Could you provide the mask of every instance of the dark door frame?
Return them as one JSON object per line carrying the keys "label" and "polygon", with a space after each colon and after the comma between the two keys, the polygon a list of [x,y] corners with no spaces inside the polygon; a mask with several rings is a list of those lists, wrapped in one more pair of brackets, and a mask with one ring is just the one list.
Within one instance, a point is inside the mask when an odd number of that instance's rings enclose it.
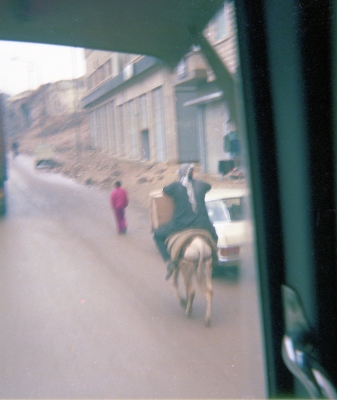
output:
{"label": "dark door frame", "polygon": [[335,178],[332,76],[332,8],[330,2],[260,0],[252,2],[248,0],[236,0],[238,30],[241,59],[246,120],[256,224],[258,261],[260,270],[261,297],[263,310],[267,375],[269,397],[280,397],[290,395],[305,397],[305,392],[285,368],[281,355],[281,343],[284,332],[283,312],[281,305],[281,284],[285,283],[298,291],[309,319],[317,336],[321,361],[336,383],[337,375],[335,364],[337,357],[337,342],[334,335],[337,330],[337,300],[335,194]]}

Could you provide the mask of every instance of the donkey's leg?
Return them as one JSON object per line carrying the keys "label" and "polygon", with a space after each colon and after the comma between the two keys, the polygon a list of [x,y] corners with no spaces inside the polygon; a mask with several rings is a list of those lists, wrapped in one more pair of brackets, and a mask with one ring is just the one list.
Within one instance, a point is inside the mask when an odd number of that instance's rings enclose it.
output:
{"label": "donkey's leg", "polygon": [[179,264],[175,270],[174,269],[173,278],[173,287],[175,291],[177,299],[180,305],[184,308],[185,308],[187,303],[186,299],[182,298],[179,291],[178,280],[180,269],[180,262]]}
{"label": "donkey's leg", "polygon": [[194,292],[193,288],[189,294],[188,300],[185,312],[187,313],[185,314],[189,317],[191,316],[193,303],[195,295],[195,290]]}
{"label": "donkey's leg", "polygon": [[185,311],[186,315],[189,316],[191,315],[193,303],[195,295],[195,291],[193,285],[193,278],[194,270],[195,266],[193,262],[189,261],[185,261],[184,264],[184,268],[183,273],[185,284],[187,296],[187,305]]}
{"label": "donkey's leg", "polygon": [[205,324],[207,327],[210,326],[211,318],[212,296],[213,298],[212,281],[212,259],[205,261],[205,290],[207,305],[205,321]]}

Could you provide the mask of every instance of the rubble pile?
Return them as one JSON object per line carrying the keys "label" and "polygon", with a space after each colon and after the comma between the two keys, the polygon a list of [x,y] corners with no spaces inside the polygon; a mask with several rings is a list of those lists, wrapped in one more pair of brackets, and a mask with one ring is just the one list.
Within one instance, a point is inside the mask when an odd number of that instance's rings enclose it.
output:
{"label": "rubble pile", "polygon": [[[83,119],[79,119],[80,124],[67,123],[59,124],[59,130],[51,129],[49,134],[40,135],[44,127],[38,127],[23,133],[20,137],[20,152],[25,153],[34,157],[34,151],[40,144],[47,144],[53,148],[55,160],[55,166],[48,171],[65,175],[84,185],[97,186],[106,190],[112,190],[115,181],[120,180],[127,189],[132,203],[142,208],[147,208],[149,203],[149,193],[154,190],[160,190],[164,186],[177,179],[177,173],[178,165],[148,162],[133,162],[115,158],[110,154],[92,149],[89,137],[88,126]],[[196,177],[207,180],[214,187],[220,187],[238,185],[242,185],[242,182],[229,182],[221,180],[217,177],[205,176],[201,174],[197,164],[195,172]]]}

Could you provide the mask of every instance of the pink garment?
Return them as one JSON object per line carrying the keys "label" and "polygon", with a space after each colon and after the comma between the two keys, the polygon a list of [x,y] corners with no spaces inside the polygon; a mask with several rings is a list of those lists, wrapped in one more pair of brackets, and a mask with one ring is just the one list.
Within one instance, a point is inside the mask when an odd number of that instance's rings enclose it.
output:
{"label": "pink garment", "polygon": [[118,233],[124,233],[126,232],[126,228],[125,211],[124,211],[128,204],[128,198],[126,190],[122,188],[115,188],[112,192],[110,196],[110,203],[115,215],[117,226]]}
{"label": "pink garment", "polygon": [[125,212],[123,208],[119,208],[114,210],[116,220],[117,228],[119,234],[124,233],[126,233],[126,227]]}
{"label": "pink garment", "polygon": [[128,204],[128,198],[126,190],[120,187],[119,188],[115,188],[112,192],[110,198],[111,207],[114,209],[126,208]]}

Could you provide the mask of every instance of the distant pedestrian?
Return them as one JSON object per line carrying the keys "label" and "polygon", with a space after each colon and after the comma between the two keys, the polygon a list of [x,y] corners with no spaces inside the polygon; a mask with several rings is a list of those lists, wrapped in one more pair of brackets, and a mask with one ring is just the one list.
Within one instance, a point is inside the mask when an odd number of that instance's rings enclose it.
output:
{"label": "distant pedestrian", "polygon": [[12,144],[13,159],[14,158],[19,154],[19,143],[16,141],[15,140]]}
{"label": "distant pedestrian", "polygon": [[127,226],[126,227],[125,213],[125,209],[128,204],[128,198],[127,191],[121,187],[121,181],[116,181],[114,185],[115,187],[110,196],[110,203],[115,215],[117,226],[118,234],[125,234]]}

